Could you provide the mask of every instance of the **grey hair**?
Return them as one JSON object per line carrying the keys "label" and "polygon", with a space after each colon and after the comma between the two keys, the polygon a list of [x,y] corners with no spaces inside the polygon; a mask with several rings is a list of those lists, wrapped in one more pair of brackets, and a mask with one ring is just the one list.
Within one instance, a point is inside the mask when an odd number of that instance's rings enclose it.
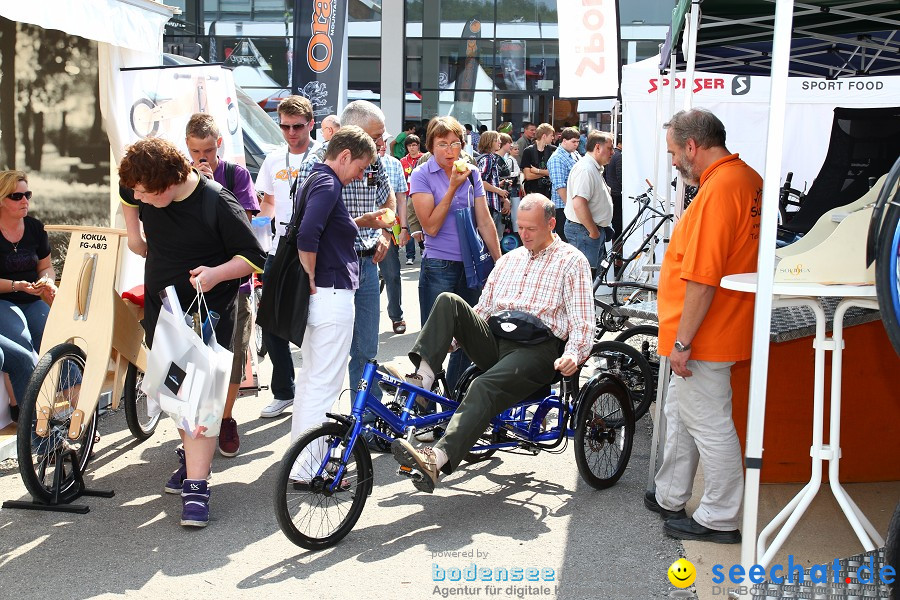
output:
{"label": "grey hair", "polygon": [[382,110],[372,103],[364,100],[358,100],[350,103],[345,107],[340,117],[340,122],[342,126],[351,125],[355,125],[364,129],[374,122],[383,126],[385,123],[385,116]]}
{"label": "grey hair", "polygon": [[342,126],[338,116],[333,114],[327,116],[322,120],[321,125],[325,127],[327,123],[331,123],[334,128],[338,129]]}
{"label": "grey hair", "polygon": [[549,222],[551,218],[555,217],[556,211],[554,203],[548,198],[542,194],[538,193],[530,193],[523,197],[519,204],[518,211],[528,211],[534,208],[539,208],[543,210],[545,222]]}
{"label": "grey hair", "polygon": [[689,139],[693,139],[699,147],[704,148],[725,147],[726,133],[723,123],[710,111],[702,108],[695,108],[687,111],[683,110],[675,113],[669,121],[663,124],[663,128],[671,130],[673,141],[683,148]]}

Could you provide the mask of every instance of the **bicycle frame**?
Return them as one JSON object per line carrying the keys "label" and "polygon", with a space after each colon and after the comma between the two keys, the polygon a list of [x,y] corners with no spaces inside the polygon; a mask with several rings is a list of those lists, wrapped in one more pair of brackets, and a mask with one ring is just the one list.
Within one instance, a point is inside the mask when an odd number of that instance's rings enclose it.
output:
{"label": "bicycle frame", "polygon": [[[377,371],[377,362],[372,360],[365,365],[353,402],[350,417],[328,413],[328,417],[350,427],[346,440],[334,440],[327,454],[331,454],[341,442],[346,441],[340,466],[328,488],[332,492],[338,486],[346,465],[361,434],[366,432],[388,441],[395,439],[363,422],[363,414],[368,411],[374,414],[384,422],[397,437],[407,435],[410,439],[417,430],[448,423],[460,403]],[[491,419],[490,426],[515,437],[501,442],[474,446],[471,451],[475,452],[513,448],[525,444],[534,448],[549,449],[557,446],[565,439],[574,435],[570,417],[578,409],[578,401],[566,392],[565,380],[561,384],[561,396],[552,393],[544,397],[527,398]],[[373,385],[377,385],[382,382],[397,388],[396,397],[406,396],[400,415],[396,414],[369,392]],[[450,409],[422,416],[412,415],[418,397]],[[547,414],[556,408],[558,413],[555,425],[544,431],[543,421]],[[327,461],[323,461],[314,477],[322,477]],[[529,416],[528,409],[534,406],[538,408]]]}
{"label": "bicycle frame", "polygon": [[[619,282],[607,280],[610,268],[614,265],[617,259],[621,259],[626,265],[636,259],[655,238],[660,229],[668,222],[672,220],[673,216],[651,205],[653,197],[652,188],[643,194],[633,199],[641,205],[637,213],[616,239],[612,243],[611,250],[601,262],[596,278],[604,285],[613,286]],[[649,218],[654,218],[654,216],[660,218],[650,233],[646,235],[636,250],[627,257],[622,255],[625,243],[637,230],[639,220],[642,225]],[[653,215],[645,217],[646,211],[650,211]]]}

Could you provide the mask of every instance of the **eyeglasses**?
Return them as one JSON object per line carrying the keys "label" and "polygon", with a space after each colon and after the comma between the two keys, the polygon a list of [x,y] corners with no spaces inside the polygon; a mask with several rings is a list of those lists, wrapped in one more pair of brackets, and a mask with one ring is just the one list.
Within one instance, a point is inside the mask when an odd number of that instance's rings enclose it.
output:
{"label": "eyeglasses", "polygon": [[309,125],[309,121],[301,124],[288,124],[280,123],[279,126],[283,131],[295,130],[299,130],[305,128]]}
{"label": "eyeglasses", "polygon": [[32,196],[32,191],[27,191],[25,192],[15,192],[11,193],[6,196],[9,199],[16,201],[20,201],[24,198],[30,200]]}
{"label": "eyeglasses", "polygon": [[444,142],[435,144],[435,147],[440,150],[445,150],[449,148],[455,149],[459,149],[463,146],[461,142],[454,142],[449,144]]}

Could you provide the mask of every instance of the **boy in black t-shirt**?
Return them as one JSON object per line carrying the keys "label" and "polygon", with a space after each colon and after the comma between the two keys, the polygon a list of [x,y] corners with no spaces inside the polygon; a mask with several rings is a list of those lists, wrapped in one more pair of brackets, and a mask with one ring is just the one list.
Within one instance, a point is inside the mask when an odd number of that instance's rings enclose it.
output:
{"label": "boy in black t-shirt", "polygon": [[549,199],[551,195],[551,183],[546,163],[556,150],[556,146],[551,144],[555,131],[552,125],[544,122],[537,127],[535,134],[535,143],[524,149],[520,165],[525,181],[524,185],[526,193],[541,193]]}
{"label": "boy in black t-shirt", "polygon": [[[172,143],[159,138],[148,138],[129,146],[119,168],[120,184],[132,190],[133,203],[123,196],[124,214],[129,236],[135,240],[142,240],[138,220],[143,222],[146,240],[145,293],[145,330],[147,342],[152,348],[153,335],[161,307],[160,292],[170,285],[174,285],[184,310],[188,309],[197,289],[203,290],[208,308],[221,316],[214,333],[221,346],[230,347],[233,330],[234,305],[240,279],[254,272],[261,272],[265,257],[251,229],[244,211],[230,192],[199,174]],[[209,519],[209,492],[206,480],[217,444],[217,437],[191,436],[179,429],[184,447],[181,466],[173,475],[166,488],[180,480],[183,506],[181,525],[205,527]]]}

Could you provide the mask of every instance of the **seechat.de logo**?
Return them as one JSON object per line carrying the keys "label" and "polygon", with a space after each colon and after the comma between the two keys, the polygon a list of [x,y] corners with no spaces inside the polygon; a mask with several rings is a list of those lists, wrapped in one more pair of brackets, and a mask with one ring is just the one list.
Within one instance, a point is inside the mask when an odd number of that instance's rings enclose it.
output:
{"label": "seechat.de logo", "polygon": [[732,95],[744,95],[749,93],[751,85],[751,77],[746,75],[738,75],[733,78],[731,87]]}

